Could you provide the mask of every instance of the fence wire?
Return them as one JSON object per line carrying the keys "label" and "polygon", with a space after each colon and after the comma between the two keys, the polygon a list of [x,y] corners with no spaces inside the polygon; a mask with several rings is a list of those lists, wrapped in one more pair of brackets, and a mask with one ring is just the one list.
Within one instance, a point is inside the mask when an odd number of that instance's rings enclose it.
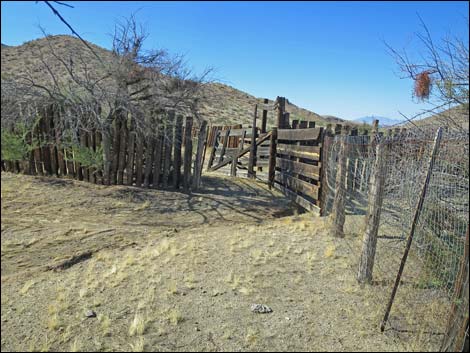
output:
{"label": "fence wire", "polygon": [[[386,328],[386,333],[398,335],[406,348],[429,350],[445,349],[442,342],[454,342],[457,337],[446,337],[457,333],[446,332],[450,320],[462,320],[463,315],[468,315],[468,270],[465,278],[458,279],[464,255],[465,240],[469,219],[469,133],[444,131],[436,157],[427,192],[410,251]],[[371,146],[371,136],[348,136],[338,135],[331,138],[325,161],[326,184],[325,215],[332,214],[336,188],[342,187],[345,195],[345,238],[338,238],[337,242],[347,245],[353,265],[351,275],[357,275],[368,209],[370,187],[369,183],[376,156],[376,143],[383,146],[384,162],[382,173],[385,180],[372,281],[370,285],[377,303],[385,308],[390,296],[404,252],[414,215],[427,172],[436,131],[409,130],[398,135],[391,136],[378,135]],[[342,141],[345,147],[344,154],[346,161],[346,178],[341,186],[335,185]],[[457,298],[456,287],[463,284],[467,292]]]}

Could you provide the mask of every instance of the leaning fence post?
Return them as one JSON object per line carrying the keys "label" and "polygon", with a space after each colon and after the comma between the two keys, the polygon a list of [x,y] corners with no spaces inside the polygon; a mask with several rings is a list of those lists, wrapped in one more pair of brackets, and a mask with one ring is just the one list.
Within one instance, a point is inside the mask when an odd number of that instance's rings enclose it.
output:
{"label": "leaning fence post", "polygon": [[201,123],[200,129],[198,133],[198,142],[194,164],[194,166],[193,189],[194,190],[198,189],[200,185],[202,171],[203,165],[203,158],[202,158],[204,150],[204,143],[205,143],[207,128],[206,130],[207,122],[208,121],[204,120]]}
{"label": "leaning fence post", "polygon": [[369,192],[368,211],[366,217],[366,229],[364,235],[357,279],[361,283],[368,282],[369,284],[372,280],[373,269],[376,251],[377,237],[379,226],[382,205],[385,180],[384,155],[384,144],[377,144],[376,149],[376,156],[369,184]]}
{"label": "leaning fence post", "polygon": [[345,208],[345,197],[346,193],[344,188],[346,176],[346,161],[347,155],[346,146],[348,135],[349,130],[349,126],[344,126],[343,130],[344,134],[340,136],[341,140],[340,144],[340,148],[338,156],[338,166],[335,183],[335,195],[333,205],[332,222],[334,230],[333,231],[335,237],[344,237]]}
{"label": "leaning fence post", "polygon": [[274,184],[275,176],[276,159],[277,147],[277,135],[278,131],[277,127],[273,127],[271,134],[270,140],[269,159],[268,181],[269,189],[271,189]]}
{"label": "leaning fence post", "polygon": [[440,127],[436,132],[434,143],[428,166],[426,177],[421,192],[415,211],[413,220],[405,249],[396,278],[396,280],[389,300],[383,320],[381,324],[381,331],[383,332],[386,324],[388,320],[390,312],[398,287],[409,252],[419,218],[423,207],[424,201],[434,165],[435,159],[439,148],[440,142],[442,135],[442,128]]}
{"label": "leaning fence post", "polygon": [[252,132],[250,150],[248,169],[248,177],[251,178],[255,178],[256,174],[254,170],[254,167],[256,163],[256,129],[257,109],[257,105],[256,103],[255,107],[252,126]]}
{"label": "leaning fence post", "polygon": [[185,192],[188,192],[190,188],[191,162],[192,154],[192,142],[191,133],[193,122],[193,117],[186,117],[184,137],[184,146],[183,169],[183,188]]}

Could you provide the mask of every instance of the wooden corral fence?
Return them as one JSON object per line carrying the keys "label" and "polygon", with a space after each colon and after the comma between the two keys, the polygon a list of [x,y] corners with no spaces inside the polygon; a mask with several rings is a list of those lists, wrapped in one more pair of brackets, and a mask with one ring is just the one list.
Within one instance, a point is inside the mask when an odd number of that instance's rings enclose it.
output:
{"label": "wooden corral fence", "polygon": [[[286,98],[278,97],[273,105],[269,105],[266,98],[262,104],[256,105],[253,117],[253,123],[246,128],[241,125],[223,126],[212,126],[208,133],[207,146],[211,151],[207,166],[207,171],[215,171],[225,167],[230,167],[230,176],[236,176],[239,170],[246,172],[246,176],[266,181],[270,186],[279,189],[287,196],[305,209],[322,214],[325,195],[325,175],[322,165],[322,161],[327,155],[328,150],[336,134],[344,134],[359,135],[358,128],[349,129],[339,124],[333,126],[329,124],[326,128],[316,127],[315,121],[290,119],[290,113],[286,112]],[[357,170],[363,167],[364,173],[367,171],[358,158],[346,160],[344,183],[350,183],[353,188],[358,189],[365,186],[369,176],[364,174],[363,179],[349,177],[349,175],[357,175]],[[276,119],[275,126],[267,133],[267,116],[269,110],[276,110]],[[262,110],[261,128],[257,126],[258,115],[258,109]],[[369,130],[363,130],[366,140]]]}
{"label": "wooden corral fence", "polygon": [[[78,145],[66,146],[65,142],[61,140],[62,133],[55,125],[56,118],[51,115],[45,114],[35,126],[34,130],[27,136],[30,141],[34,139],[38,147],[30,151],[28,160],[2,161],[2,170],[33,175],[43,175],[72,178],[97,184],[114,185],[133,185],[139,187],[183,189],[187,191],[197,189],[200,184],[205,144],[207,133],[207,124],[204,120],[199,127],[193,127],[193,117],[184,118],[169,111],[168,118],[161,122],[156,128],[157,133],[146,137],[135,129],[128,121],[114,121],[111,139],[111,167],[109,180],[104,180],[103,168],[99,168],[94,164],[84,166],[78,161],[77,154],[85,152],[90,155],[94,154],[98,155],[102,154],[102,135],[99,131],[79,129],[78,134]],[[198,136],[198,143],[193,152],[193,136]]]}

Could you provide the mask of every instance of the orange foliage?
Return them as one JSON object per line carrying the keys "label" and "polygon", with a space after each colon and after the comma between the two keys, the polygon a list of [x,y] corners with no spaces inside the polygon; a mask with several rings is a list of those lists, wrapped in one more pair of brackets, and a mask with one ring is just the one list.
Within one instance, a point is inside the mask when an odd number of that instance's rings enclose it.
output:
{"label": "orange foliage", "polygon": [[431,79],[429,73],[429,71],[424,71],[417,75],[417,76],[415,80],[414,91],[415,96],[423,100],[429,98],[430,93],[431,89]]}

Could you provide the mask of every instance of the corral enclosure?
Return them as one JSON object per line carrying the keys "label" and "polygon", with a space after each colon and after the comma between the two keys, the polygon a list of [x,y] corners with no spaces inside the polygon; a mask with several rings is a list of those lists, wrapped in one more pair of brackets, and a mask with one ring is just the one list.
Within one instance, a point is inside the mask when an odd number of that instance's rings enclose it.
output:
{"label": "corral enclosure", "polygon": [[[98,219],[90,223],[91,228],[68,225],[44,243],[42,226],[31,232],[31,225],[21,225],[24,220],[13,216],[23,208],[21,198],[40,186],[39,195],[59,187],[72,195],[77,182],[27,181],[17,196],[14,175],[1,176],[8,188],[2,187],[2,211],[8,215],[7,222],[2,221],[2,258],[2,280],[9,285],[5,304],[28,311],[13,299],[15,289],[25,298],[32,295],[31,288],[48,297],[45,281],[57,283],[57,301],[49,311],[48,331],[54,337],[50,342],[36,338],[35,343],[57,348],[72,347],[121,349],[126,346],[118,336],[130,336],[132,349],[191,349],[191,343],[204,350],[249,349],[270,349],[269,340],[278,349],[318,350],[333,349],[369,350],[383,345],[383,350],[449,350],[462,348],[468,335],[468,199],[468,132],[442,131],[436,144],[435,130],[397,129],[379,133],[376,123],[370,132],[339,125],[316,129],[315,122],[290,120],[281,96],[274,107],[260,102],[261,124],[255,107],[252,126],[207,127],[203,124],[193,132],[188,118],[183,131],[181,117],[174,125],[163,124],[154,140],[133,139],[123,124],[115,128],[113,151],[120,151],[112,158],[110,179],[105,183],[97,166],[65,165],[66,174],[46,160],[55,153],[60,167],[60,147],[44,145],[30,151],[30,161],[1,161],[8,171],[66,176],[74,169],[76,179],[96,183],[104,210],[111,213],[119,226],[102,229]],[[98,316],[104,338],[82,343],[90,329],[69,321],[82,315],[79,308],[84,305],[100,311],[102,304],[104,312]],[[202,188],[187,194],[131,188],[105,191],[112,183],[148,188],[179,189],[178,172],[182,163],[192,176],[191,182],[183,177],[184,192],[197,185],[205,163],[207,177],[202,179]],[[273,305],[274,315],[258,316],[247,311],[252,301]],[[136,308],[113,295],[113,303],[103,304],[104,294],[116,291],[127,297],[128,291],[136,296]],[[65,256],[45,255],[52,244],[70,245],[69,241],[77,242]],[[84,134],[82,147],[97,150],[96,135]],[[278,125],[270,129],[266,126],[267,110],[275,110]],[[58,281],[63,276],[81,295],[77,298]],[[63,222],[57,213],[46,213],[46,223]],[[49,270],[38,282],[29,277],[41,269]],[[127,308],[123,317],[115,312],[117,303]],[[105,196],[115,199],[116,193],[123,195],[109,207]],[[219,333],[210,321],[212,316],[223,329]],[[5,347],[23,347],[20,342],[5,342]],[[300,216],[288,216],[298,209],[310,211]],[[190,136],[198,134],[197,147],[193,149]],[[221,319],[227,309],[233,319]],[[94,271],[111,282],[98,280]],[[360,326],[360,341],[353,333]],[[39,261],[30,263],[39,250]],[[194,311],[194,302],[205,309]],[[7,330],[18,329],[15,321]],[[208,208],[198,208],[208,199]],[[239,319],[248,325],[239,329]],[[72,209],[88,214],[80,206]],[[36,317],[47,314],[38,309]],[[37,230],[38,236],[27,240]]]}

